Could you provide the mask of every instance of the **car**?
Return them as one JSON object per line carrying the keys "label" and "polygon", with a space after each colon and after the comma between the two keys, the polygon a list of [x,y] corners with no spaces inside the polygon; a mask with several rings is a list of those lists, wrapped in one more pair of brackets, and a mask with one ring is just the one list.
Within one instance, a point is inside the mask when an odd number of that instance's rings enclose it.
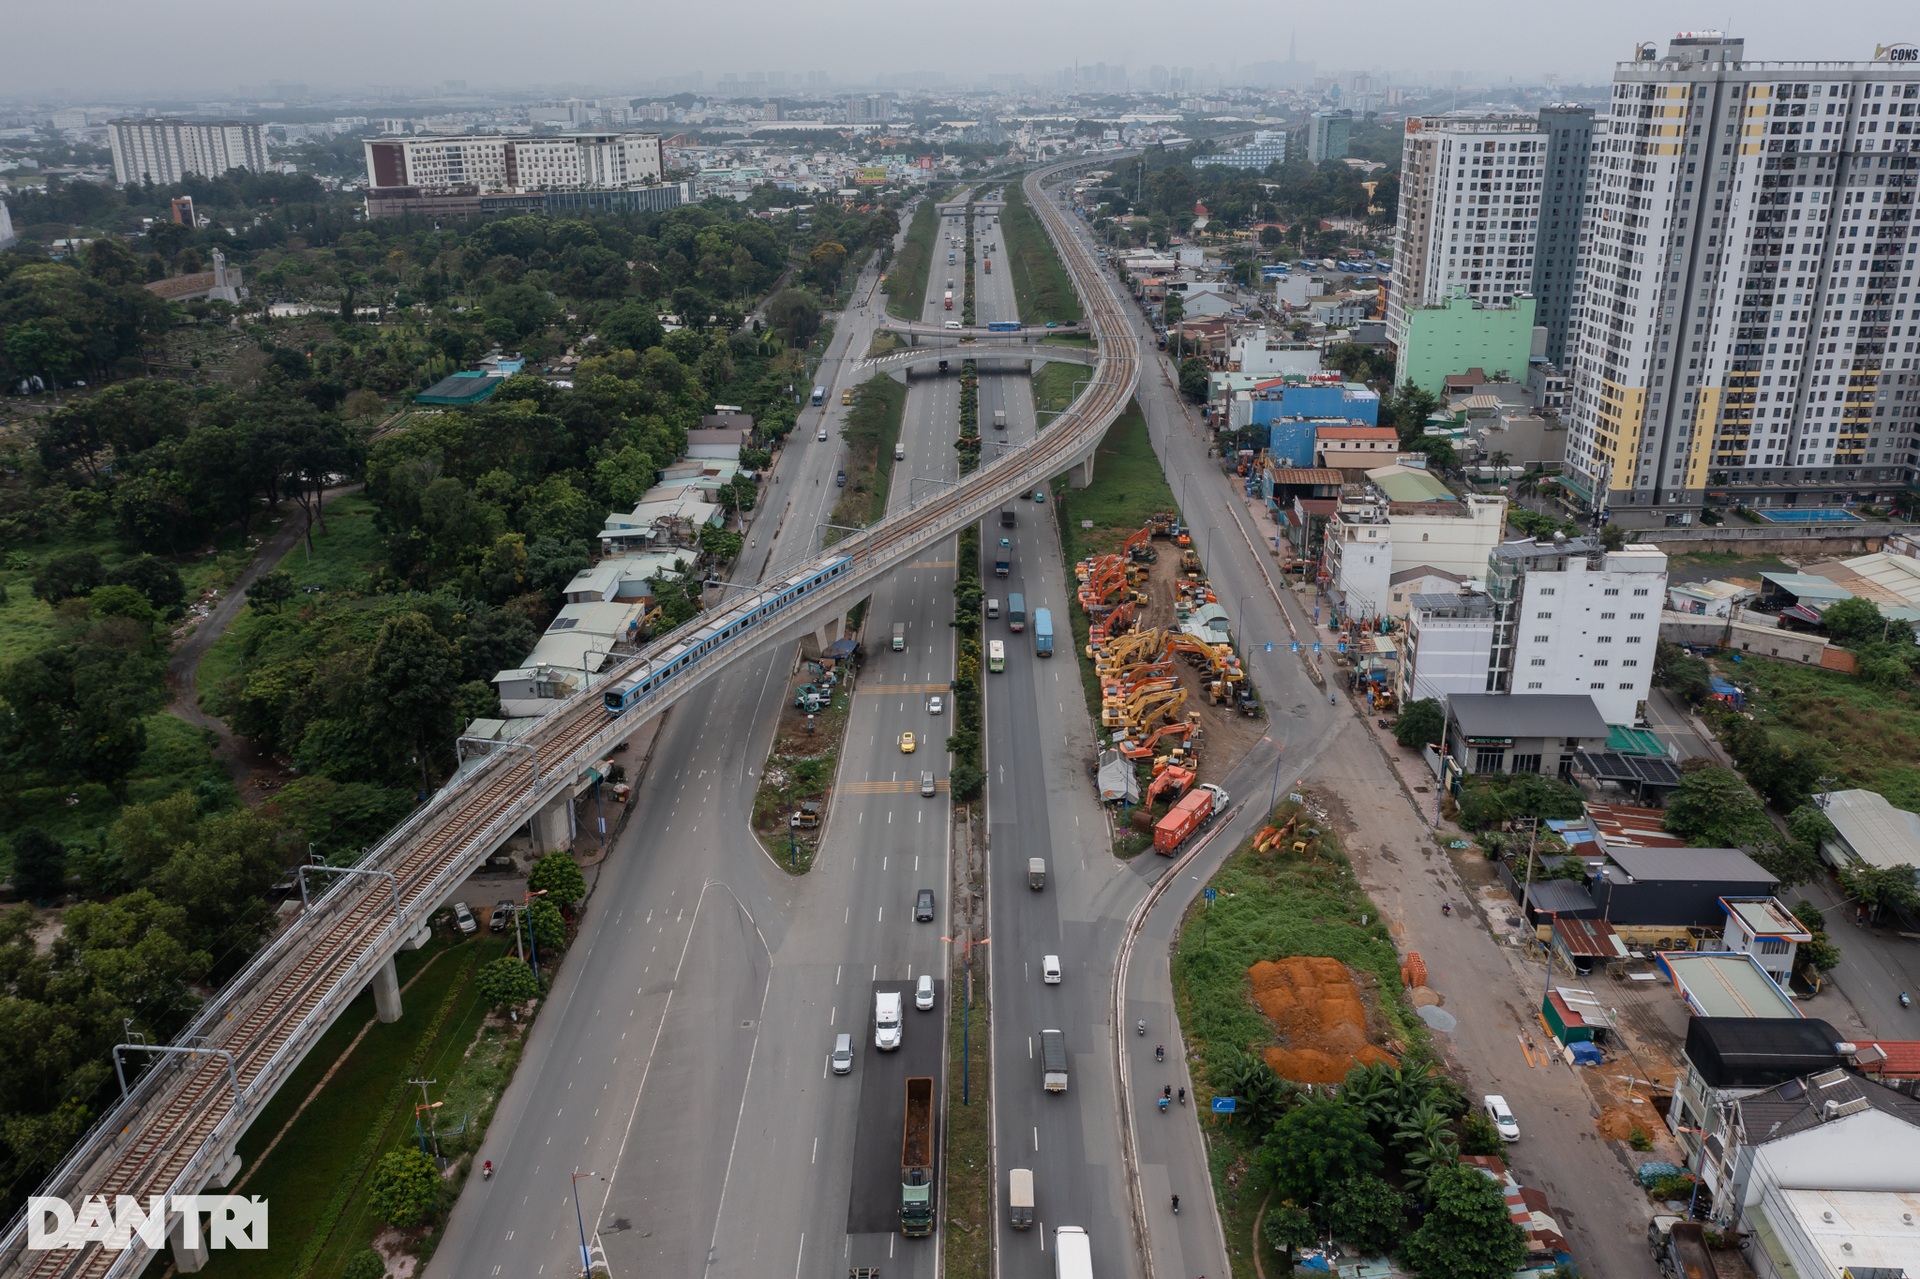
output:
{"label": "car", "polygon": [[846,484],[846,473],[842,470],[838,470],[836,477],[836,485],[843,488]]}
{"label": "car", "polygon": [[1034,502],[1039,503],[1043,503],[1047,500],[1044,490],[1035,490],[1032,496]]}
{"label": "car", "polygon": [[816,439],[817,442],[826,442],[828,438],[828,429],[823,425],[817,430]]}
{"label": "car", "polygon": [[471,911],[463,901],[456,900],[451,904],[454,917],[455,925],[460,933],[470,935],[478,932],[478,925]]}
{"label": "car", "polygon": [[918,889],[914,911],[915,922],[928,923],[933,921],[935,912],[935,898],[933,890],[929,888]]}
{"label": "car", "polygon": [[926,1011],[933,1009],[935,1000],[934,980],[930,974],[923,974],[917,981],[915,993],[915,1006],[917,1010]]}
{"label": "car", "polygon": [[853,392],[851,388],[843,390],[841,404],[850,406],[853,402]]}
{"label": "car", "polygon": [[902,753],[915,753],[917,746],[915,735],[910,731],[904,731],[899,738],[899,748]]}
{"label": "car", "polygon": [[1062,971],[1059,957],[1055,955],[1044,955],[1042,963],[1043,984],[1062,984]]}
{"label": "car", "polygon": [[941,715],[943,712],[943,700],[938,694],[930,696],[927,709],[930,715]]}
{"label": "car", "polygon": [[1050,321],[1046,323],[1045,328],[1052,329],[1060,327],[1058,322]]}
{"label": "car", "polygon": [[852,1036],[848,1034],[836,1035],[834,1046],[830,1058],[832,1071],[836,1074],[847,1074],[852,1071],[853,1063]]}
{"label": "car", "polygon": [[937,784],[934,772],[924,770],[921,774],[920,787],[920,792],[923,797],[934,797],[937,793]]}
{"label": "car", "polygon": [[506,931],[511,925],[515,905],[512,901],[503,899],[497,902],[490,915],[489,930],[496,933]]}
{"label": "car", "polygon": [[1508,1142],[1518,1141],[1521,1135],[1517,1121],[1503,1096],[1496,1094],[1488,1094],[1483,1097],[1483,1105],[1485,1113],[1502,1139]]}

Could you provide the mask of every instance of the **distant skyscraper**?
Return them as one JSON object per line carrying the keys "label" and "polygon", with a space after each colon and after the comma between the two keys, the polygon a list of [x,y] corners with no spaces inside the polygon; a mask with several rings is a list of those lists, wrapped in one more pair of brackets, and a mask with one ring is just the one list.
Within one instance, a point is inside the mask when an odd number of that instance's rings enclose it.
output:
{"label": "distant skyscraper", "polygon": [[1584,282],[1570,348],[1568,480],[1624,524],[1653,525],[1689,522],[1711,488],[1750,507],[1819,506],[1897,492],[1914,481],[1920,381],[1912,287],[1920,241],[1913,214],[1920,153],[1920,73],[1910,44],[1871,62],[1746,60],[1742,41],[1712,32],[1679,35],[1661,58],[1651,43],[1616,68],[1609,122],[1592,153],[1583,244]]}
{"label": "distant skyscraper", "polygon": [[174,186],[188,176],[216,177],[238,167],[264,173],[268,164],[265,124],[240,121],[198,122],[158,118],[113,120],[109,125],[109,138],[117,182],[121,185],[143,182]]}
{"label": "distant skyscraper", "polygon": [[1537,301],[1536,322],[1547,330],[1546,358],[1564,370],[1567,338],[1580,276],[1579,250],[1590,155],[1596,128],[1593,109],[1573,106],[1554,106],[1542,109],[1539,116],[1547,147],[1541,173],[1541,195],[1532,286]]}

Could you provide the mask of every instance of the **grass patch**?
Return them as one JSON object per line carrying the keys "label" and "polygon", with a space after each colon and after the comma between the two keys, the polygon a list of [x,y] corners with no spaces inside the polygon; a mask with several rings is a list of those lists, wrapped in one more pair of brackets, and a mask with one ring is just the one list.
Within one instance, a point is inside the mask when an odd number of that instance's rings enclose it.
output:
{"label": "grass patch", "polygon": [[886,284],[888,313],[899,319],[918,320],[922,313],[939,224],[938,201],[929,194],[916,209],[903,244],[889,267]]}
{"label": "grass patch", "polygon": [[838,755],[851,710],[851,695],[844,681],[835,687],[827,707],[814,715],[814,733],[805,733],[805,712],[790,705],[784,709],[754,799],[751,824],[764,849],[777,864],[797,875],[810,870],[826,823],[813,830],[797,831],[790,828],[787,820],[803,801],[826,805],[837,770]]}
{"label": "grass patch", "polygon": [[[950,968],[948,1091],[945,1128],[944,1272],[955,1279],[990,1279],[993,1237],[992,1192],[989,1023],[984,973],[975,978],[971,1010],[966,1009],[964,967],[957,958]],[[962,1104],[962,1060],[966,1062],[969,1104]]]}
{"label": "grass patch", "polygon": [[1862,788],[1877,791],[1898,808],[1920,812],[1920,698],[1911,690],[1874,687],[1851,675],[1762,658],[1739,662],[1716,661],[1717,671],[1755,689],[1748,707],[1781,747],[1797,753],[1812,750],[1821,755],[1823,770],[1839,779],[1837,789]]}
{"label": "grass patch", "polygon": [[1023,188],[1017,183],[1009,183],[1000,220],[1005,258],[1013,278],[1018,314],[1026,324],[1077,323],[1084,319],[1080,301],[1045,230],[1028,202]]}
{"label": "grass patch", "polygon": [[[161,712],[145,717],[146,747],[127,781],[127,805],[153,802],[204,783],[225,787],[230,780],[214,756],[205,732],[169,713]],[[7,809],[7,824],[12,831],[35,825],[68,845],[102,840],[125,807],[103,783],[83,783],[75,785],[37,787],[16,792]],[[10,855],[0,855],[0,876],[11,871]]]}
{"label": "grass patch", "polygon": [[1039,370],[1031,375],[1031,383],[1038,428],[1044,430],[1085,388],[1075,389],[1075,383],[1089,381],[1093,371],[1079,365],[1064,363],[1050,363],[1041,366]]}
{"label": "grass patch", "polygon": [[[890,491],[895,447],[900,437],[907,387],[882,373],[854,389],[854,402],[841,434],[847,445],[847,483],[832,512],[831,523],[847,527],[864,527],[884,516]],[[827,530],[828,545],[846,535],[839,529]]]}
{"label": "grass patch", "polygon": [[[1326,956],[1340,960],[1362,978],[1377,978],[1377,1012],[1401,1050],[1427,1041],[1425,1028],[1404,1001],[1396,951],[1376,905],[1364,894],[1332,831],[1321,828],[1304,856],[1255,853],[1250,839],[1240,846],[1209,882],[1218,894],[1211,905],[1197,900],[1184,918],[1171,972],[1183,1035],[1194,1057],[1195,1105],[1204,1109],[1227,1085],[1211,1072],[1244,1053],[1253,1054],[1273,1042],[1274,1030],[1253,1001],[1247,970],[1256,962],[1295,956]],[[1257,1155],[1262,1134],[1245,1122],[1226,1121],[1202,1126],[1229,1257],[1237,1279],[1253,1279],[1253,1225],[1270,1190]],[[1280,822],[1298,813],[1298,807],[1284,802],[1275,813]],[[1279,1258],[1265,1251],[1260,1261],[1272,1275]]]}
{"label": "grass patch", "polygon": [[865,358],[876,358],[901,348],[902,342],[898,335],[892,332],[881,331],[873,333]]}

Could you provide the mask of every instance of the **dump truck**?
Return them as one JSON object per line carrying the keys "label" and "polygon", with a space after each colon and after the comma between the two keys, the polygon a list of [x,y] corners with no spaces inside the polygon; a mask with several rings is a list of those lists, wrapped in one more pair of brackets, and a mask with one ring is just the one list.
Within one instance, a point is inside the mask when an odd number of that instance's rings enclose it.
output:
{"label": "dump truck", "polygon": [[1037,656],[1050,657],[1053,652],[1053,625],[1049,609],[1037,608],[1034,614],[1034,633]]}
{"label": "dump truck", "polygon": [[1162,855],[1172,856],[1195,834],[1210,825],[1229,803],[1229,794],[1217,785],[1204,784],[1193,789],[1160,818],[1154,828],[1154,849]]}
{"label": "dump truck", "polygon": [[946,290],[944,296],[944,309],[950,312],[953,308],[953,303],[954,299],[952,290]]}
{"label": "dump truck", "polygon": [[1064,1033],[1056,1028],[1041,1031],[1041,1056],[1043,1088],[1049,1092],[1065,1092],[1068,1087],[1068,1062]]}
{"label": "dump truck", "polygon": [[1705,1241],[1704,1225],[1662,1214],[1649,1224],[1648,1235],[1650,1246],[1664,1274],[1674,1279],[1717,1279],[1717,1269]]}
{"label": "dump truck", "polygon": [[1033,857],[1028,860],[1028,881],[1030,889],[1039,890],[1044,889],[1047,873],[1047,868],[1045,860],[1039,857]]}
{"label": "dump truck", "polygon": [[895,622],[892,626],[891,652],[905,652],[906,645],[905,638],[906,626],[904,622]]}
{"label": "dump truck", "polygon": [[789,824],[794,829],[818,829],[821,823],[821,807],[819,803],[811,801],[803,801],[790,817]]}
{"label": "dump truck", "polygon": [[915,1077],[906,1080],[903,1139],[901,1158],[901,1230],[906,1237],[926,1237],[932,1233],[934,1217],[934,1147],[933,1078]]}

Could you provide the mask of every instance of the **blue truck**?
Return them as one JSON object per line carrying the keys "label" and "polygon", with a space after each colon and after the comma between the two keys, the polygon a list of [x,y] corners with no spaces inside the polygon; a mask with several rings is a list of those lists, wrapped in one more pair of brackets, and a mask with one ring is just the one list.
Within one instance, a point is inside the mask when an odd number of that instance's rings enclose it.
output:
{"label": "blue truck", "polygon": [[1050,657],[1053,652],[1053,628],[1049,609],[1042,607],[1034,610],[1034,635],[1037,655],[1041,657]]}

